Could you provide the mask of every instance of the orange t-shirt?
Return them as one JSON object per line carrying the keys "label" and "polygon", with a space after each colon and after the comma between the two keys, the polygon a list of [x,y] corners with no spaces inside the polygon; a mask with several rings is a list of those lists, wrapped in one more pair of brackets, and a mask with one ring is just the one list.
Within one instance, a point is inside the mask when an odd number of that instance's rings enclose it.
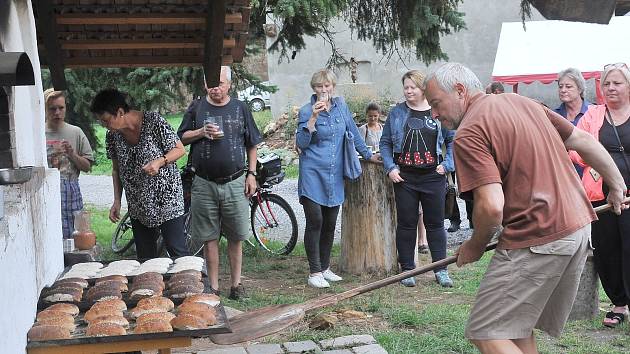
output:
{"label": "orange t-shirt", "polygon": [[503,214],[503,232],[499,239],[499,249],[516,249],[545,244],[567,236],[595,220],[596,216],[576,174],[563,143],[573,132],[574,126],[565,119],[534,100],[514,94],[485,95],[479,94],[473,96],[455,136],[455,160],[460,192],[465,193],[488,183],[501,183],[505,198]]}

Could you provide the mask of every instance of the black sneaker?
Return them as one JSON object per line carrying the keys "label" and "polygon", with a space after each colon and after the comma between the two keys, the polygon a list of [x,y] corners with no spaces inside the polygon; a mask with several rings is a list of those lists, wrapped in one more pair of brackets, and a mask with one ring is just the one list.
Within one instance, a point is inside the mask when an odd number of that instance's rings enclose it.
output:
{"label": "black sneaker", "polygon": [[447,230],[449,232],[455,232],[459,230],[460,228],[460,222],[451,222],[451,224]]}
{"label": "black sneaker", "polygon": [[230,292],[230,294],[228,298],[232,300],[239,300],[243,298],[247,297],[245,290],[242,284],[239,284],[239,285],[235,287],[231,287]]}
{"label": "black sneaker", "polygon": [[212,288],[212,287],[210,284],[209,278],[204,278],[202,281],[204,285],[204,293],[218,295],[216,296],[220,296],[220,291],[216,289]]}

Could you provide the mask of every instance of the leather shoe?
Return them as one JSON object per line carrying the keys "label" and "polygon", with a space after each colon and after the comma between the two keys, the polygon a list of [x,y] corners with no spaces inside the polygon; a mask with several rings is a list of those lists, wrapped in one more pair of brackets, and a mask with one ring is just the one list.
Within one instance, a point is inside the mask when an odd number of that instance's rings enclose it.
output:
{"label": "leather shoe", "polygon": [[449,232],[456,232],[456,231],[460,230],[460,222],[451,222],[451,224],[447,230]]}

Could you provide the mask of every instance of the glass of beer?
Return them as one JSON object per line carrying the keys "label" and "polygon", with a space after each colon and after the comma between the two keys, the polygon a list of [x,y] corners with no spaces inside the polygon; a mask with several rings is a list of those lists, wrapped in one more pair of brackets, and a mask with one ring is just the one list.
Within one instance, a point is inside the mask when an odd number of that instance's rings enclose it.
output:
{"label": "glass of beer", "polygon": [[222,139],[224,136],[223,125],[223,121],[222,116],[211,116],[207,114],[204,120],[204,125],[211,125],[217,128],[218,132],[213,137],[206,135],[207,138],[212,139]]}

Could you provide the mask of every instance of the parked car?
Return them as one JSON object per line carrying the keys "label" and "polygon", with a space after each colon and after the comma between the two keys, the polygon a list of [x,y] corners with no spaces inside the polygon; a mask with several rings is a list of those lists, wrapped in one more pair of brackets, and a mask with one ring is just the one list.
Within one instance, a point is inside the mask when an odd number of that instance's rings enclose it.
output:
{"label": "parked car", "polygon": [[[270,92],[265,92],[253,86],[247,88],[238,92],[238,99],[247,103],[248,103],[252,111],[257,112],[261,111],[270,106]],[[270,86],[271,82],[266,81],[262,83],[263,85]]]}

